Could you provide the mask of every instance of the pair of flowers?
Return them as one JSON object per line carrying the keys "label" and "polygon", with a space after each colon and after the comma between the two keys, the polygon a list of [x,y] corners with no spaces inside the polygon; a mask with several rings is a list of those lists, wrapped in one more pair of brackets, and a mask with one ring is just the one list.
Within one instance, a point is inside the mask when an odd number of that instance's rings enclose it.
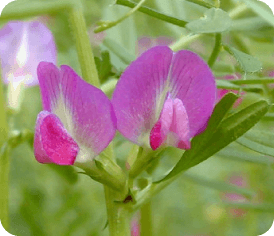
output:
{"label": "pair of flowers", "polygon": [[91,161],[104,149],[105,149],[114,137],[116,129],[127,139],[141,146],[150,147],[155,150],[163,146],[173,146],[183,149],[190,149],[190,139],[200,133],[206,128],[207,122],[213,110],[216,97],[216,88],[214,76],[205,62],[195,53],[185,50],[175,53],[166,46],[156,46],[145,52],[127,67],[117,84],[111,102],[101,90],[85,82],[68,66],[61,66],[60,70],[52,63],[44,62],[40,63],[37,70],[41,91],[44,111],[40,112],[37,119],[34,146],[36,159],[42,163],[55,163],[61,165],[72,165],[76,162],[81,163]]}

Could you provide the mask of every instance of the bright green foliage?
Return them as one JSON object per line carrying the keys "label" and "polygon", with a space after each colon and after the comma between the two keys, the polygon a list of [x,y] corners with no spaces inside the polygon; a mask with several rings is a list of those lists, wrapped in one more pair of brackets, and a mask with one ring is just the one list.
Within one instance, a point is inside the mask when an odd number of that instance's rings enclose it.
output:
{"label": "bright green foliage", "polygon": [[229,46],[225,46],[225,49],[235,57],[244,72],[256,72],[262,69],[262,64],[260,61],[253,57],[247,54],[240,51],[235,48]]}
{"label": "bright green foliage", "polygon": [[232,24],[232,21],[228,14],[224,11],[220,9],[216,8],[211,8],[205,12],[204,17],[200,19],[191,22],[186,25],[186,27],[192,31],[194,33],[216,33],[228,31]]}

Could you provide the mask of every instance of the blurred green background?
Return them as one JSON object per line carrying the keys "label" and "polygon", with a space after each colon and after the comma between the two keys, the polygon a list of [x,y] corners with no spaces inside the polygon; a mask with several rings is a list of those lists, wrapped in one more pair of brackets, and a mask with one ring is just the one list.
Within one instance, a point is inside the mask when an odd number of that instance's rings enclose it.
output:
{"label": "blurred green background", "polygon": [[[203,235],[218,236],[250,236],[262,234],[270,228],[274,217],[274,207],[261,207],[265,203],[274,205],[273,158],[252,151],[236,143],[232,144],[215,156],[191,169],[152,199],[152,205],[153,235],[166,236],[172,235],[177,236]],[[104,198],[103,186],[84,175],[78,175],[76,168],[52,165],[42,165],[35,160],[32,147],[25,143],[16,147],[11,153],[10,190],[10,232],[15,235],[22,236],[32,235],[37,236],[49,235],[58,236],[67,235],[76,236],[80,235],[101,236],[108,235],[108,231],[105,227],[107,220]],[[164,22],[138,12],[115,27],[104,32],[104,37],[114,41],[135,57],[137,53],[137,43],[140,38],[165,36],[177,40],[188,32],[184,29]],[[105,81],[118,76],[127,65],[104,43],[96,46],[92,30],[97,20],[116,20],[130,9],[116,4],[111,0],[82,0],[92,45],[96,56],[100,58],[102,50],[106,50],[110,52],[111,72],[100,78]],[[252,31],[241,30],[225,34],[225,39],[229,44],[241,50],[241,42],[247,48],[249,52],[263,62],[263,71],[268,71],[274,69],[274,60],[273,27],[263,27],[259,36]],[[61,12],[55,15],[48,16],[49,27],[54,34],[58,50],[58,64],[68,64],[81,75],[74,42],[70,30],[67,13]],[[39,87],[27,88],[21,110],[18,114],[9,116],[9,123],[12,128],[18,130],[25,128],[34,129],[37,114],[42,110]],[[203,15],[205,8],[183,0],[148,0],[144,5],[187,21],[197,19]],[[159,161],[159,166],[152,174],[156,178],[169,170],[178,160],[182,152],[170,147]],[[193,50],[207,60],[214,45],[213,37],[208,35],[186,47]],[[118,163],[124,167],[125,158],[133,145],[118,134],[114,142]],[[228,191],[230,185],[237,185],[241,188],[248,189],[245,197],[239,195],[232,195],[233,191]],[[256,128],[265,127],[269,130],[274,130],[274,119],[264,119]],[[242,106],[264,95],[258,93],[246,94]],[[222,8],[227,11],[233,7],[236,1],[224,0],[220,2]],[[243,202],[259,206],[243,210],[231,204]],[[235,62],[223,51],[219,57],[234,68]],[[216,77],[227,73],[217,69],[213,71]],[[255,14],[250,11],[244,16]]]}

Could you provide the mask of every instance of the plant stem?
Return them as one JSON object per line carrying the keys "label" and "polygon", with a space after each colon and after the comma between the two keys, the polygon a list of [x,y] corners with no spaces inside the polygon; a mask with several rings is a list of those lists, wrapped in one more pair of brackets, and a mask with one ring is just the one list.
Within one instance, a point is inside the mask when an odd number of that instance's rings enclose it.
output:
{"label": "plant stem", "polygon": [[186,46],[193,41],[201,37],[203,35],[201,34],[194,34],[194,36],[191,32],[191,34],[185,35],[183,36],[177,41],[171,45],[170,46],[171,49],[176,52],[177,51],[181,49]]}
{"label": "plant stem", "polygon": [[146,149],[141,147],[140,146],[138,155],[135,161],[130,169],[129,176],[130,180],[130,184],[134,178],[138,176],[141,172],[145,170],[154,156],[152,151],[151,151],[148,149]]}
{"label": "plant stem", "polygon": [[151,202],[146,202],[141,208],[141,218],[140,220],[141,230],[140,232],[141,236],[151,236],[153,235],[152,230],[152,215],[151,206]]}
{"label": "plant stem", "polygon": [[0,190],[1,194],[0,195],[0,218],[3,225],[7,230],[9,224],[8,211],[8,205],[9,185],[9,147],[7,143],[6,144],[8,137],[8,126],[6,114],[6,110],[3,89],[3,85],[1,75],[0,78],[0,130]]}
{"label": "plant stem", "polygon": [[[138,11],[139,11],[146,14],[156,18],[167,22],[181,27],[185,27],[185,25],[189,22],[184,21],[168,15],[157,12],[157,11],[145,6],[143,6],[138,9]],[[133,8],[138,4],[134,2],[129,0],[117,0],[116,3],[117,5],[121,5]]]}
{"label": "plant stem", "polygon": [[70,8],[72,4],[68,1],[42,2],[32,2],[32,4],[27,4],[24,2],[23,2],[16,1],[12,2],[4,8],[3,12],[1,14],[0,21],[6,21],[22,19],[27,18],[34,17],[38,15],[51,14],[55,14],[61,11],[62,11],[66,10]]}
{"label": "plant stem", "polygon": [[[89,40],[87,34],[86,26],[84,18],[82,9],[77,7],[70,10],[70,18],[73,30],[75,37],[79,60],[81,65],[81,68],[84,79],[95,86],[100,87],[100,83],[97,72]],[[118,202],[117,199],[123,199],[124,191],[116,191],[105,185],[104,185],[109,227],[110,236],[130,236],[130,213],[127,204],[122,202]],[[115,161],[113,155],[113,149],[111,145],[103,152],[105,152],[110,161]],[[103,173],[99,173],[97,177],[99,176],[105,172],[101,172]]]}
{"label": "plant stem", "polygon": [[95,29],[94,32],[97,33],[98,33],[113,27],[115,26],[127,18],[140,8],[142,5],[146,0],[141,0],[135,7],[123,16],[117,20],[116,21],[106,22],[103,21],[99,22],[100,26]]}
{"label": "plant stem", "polygon": [[212,68],[213,67],[216,60],[221,50],[222,46],[222,37],[221,33],[217,33],[215,36],[215,45],[213,50],[208,61],[208,66]]}
{"label": "plant stem", "polygon": [[245,3],[241,3],[243,4],[240,4],[229,12],[229,16],[233,19],[234,19],[240,15],[241,14],[248,9],[247,5]]}
{"label": "plant stem", "polygon": [[229,80],[229,82],[230,82],[237,85],[250,84],[265,84],[274,83],[274,78],[270,78],[272,77],[268,78],[264,78],[256,79],[251,79],[241,80],[237,79]]}
{"label": "plant stem", "polygon": [[108,218],[108,224],[110,235],[111,236],[130,236],[131,232],[130,231],[130,226],[131,216],[127,203],[119,202],[115,201],[115,197],[118,193],[109,188],[105,186],[105,193],[106,203]]}
{"label": "plant stem", "polygon": [[171,178],[165,181],[157,183],[152,183],[149,188],[148,188],[141,193],[140,195],[137,195],[135,201],[136,199],[137,205],[136,203],[133,207],[133,211],[135,211],[139,209],[142,206],[151,200],[151,198],[159,192],[166,187],[176,179],[178,178],[178,174],[177,176]]}
{"label": "plant stem", "polygon": [[91,44],[88,37],[87,30],[82,7],[83,6],[76,6],[72,8],[71,8],[69,13],[72,30],[75,38],[78,55],[79,62],[80,62],[83,79],[89,83],[97,87],[100,87],[100,83],[95,63],[92,51]]}

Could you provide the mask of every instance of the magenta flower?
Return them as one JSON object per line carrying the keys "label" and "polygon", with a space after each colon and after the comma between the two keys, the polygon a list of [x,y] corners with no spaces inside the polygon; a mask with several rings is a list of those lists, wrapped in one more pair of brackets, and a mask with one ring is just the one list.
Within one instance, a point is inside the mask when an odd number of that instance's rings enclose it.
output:
{"label": "magenta flower", "polygon": [[22,83],[28,86],[38,85],[38,80],[36,76],[36,70],[40,61],[46,60],[53,63],[56,63],[56,50],[53,36],[49,29],[45,25],[38,21],[11,21],[0,30],[0,56],[2,68],[2,73],[5,84],[6,83],[12,82],[16,84]]}
{"label": "magenta flower", "polygon": [[106,148],[115,135],[116,125],[116,120],[112,106],[110,101],[102,91],[87,83],[80,78],[70,67],[63,65],[59,70],[53,63],[41,62],[38,67],[37,72],[41,90],[43,106],[44,110],[38,114],[35,131],[34,150],[35,156],[38,162],[43,163],[55,163],[61,165],[72,165],[76,162],[81,163],[91,161],[105,148]]}
{"label": "magenta flower", "polygon": [[117,128],[127,139],[141,146],[150,147],[154,150],[163,145],[174,146],[183,149],[190,149],[190,139],[196,135],[204,131],[215,104],[216,88],[214,77],[210,69],[207,65],[199,56],[192,52],[185,50],[175,53],[166,46],[157,46],[147,51],[129,65],[122,75],[113,94],[112,100],[117,119]]}
{"label": "magenta flower", "polygon": [[[218,89],[217,88],[217,92],[216,103],[218,103],[227,93],[232,92],[236,94],[238,94],[238,91],[236,90],[219,89]],[[240,74],[237,74],[233,75],[227,75],[220,78],[219,79],[227,80],[234,79],[240,79],[241,77],[241,75]],[[234,104],[233,107],[235,108],[239,106],[242,102],[243,98],[241,97],[240,96]],[[241,92],[242,97],[244,94],[245,96],[245,92]]]}

